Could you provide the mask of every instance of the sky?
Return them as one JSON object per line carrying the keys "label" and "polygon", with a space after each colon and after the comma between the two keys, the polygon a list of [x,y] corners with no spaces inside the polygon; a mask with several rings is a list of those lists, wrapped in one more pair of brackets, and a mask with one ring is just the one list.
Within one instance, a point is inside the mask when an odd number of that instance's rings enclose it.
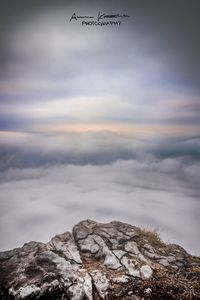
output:
{"label": "sky", "polygon": [[[200,5],[198,0],[187,1],[181,0],[166,1],[128,0],[103,1],[35,0],[18,1],[2,0],[0,12],[0,206],[0,223],[1,229],[0,250],[6,250],[21,245],[29,240],[48,241],[52,235],[68,230],[80,220],[89,218],[104,222],[111,221],[115,219],[158,230],[165,241],[176,242],[192,253],[199,255],[199,241],[198,237],[200,184],[199,180],[200,158],[200,73],[199,63],[200,43],[198,28],[200,27],[199,12]],[[93,16],[96,21],[99,12],[103,14],[125,14],[129,16],[112,19],[107,18],[102,21],[120,21],[121,25],[82,25],[82,21],[87,19],[70,20],[74,13],[78,16]]]}

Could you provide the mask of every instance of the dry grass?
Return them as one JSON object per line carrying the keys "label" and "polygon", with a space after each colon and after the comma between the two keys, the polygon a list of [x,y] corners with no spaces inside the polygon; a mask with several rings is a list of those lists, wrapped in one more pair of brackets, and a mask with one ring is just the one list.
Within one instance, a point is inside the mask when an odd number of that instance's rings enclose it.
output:
{"label": "dry grass", "polygon": [[154,270],[154,275],[151,279],[147,280],[139,280],[133,279],[132,283],[126,284],[119,290],[116,289],[110,293],[107,299],[110,300],[135,299],[130,297],[130,298],[126,296],[130,294],[137,296],[141,300],[200,300],[200,279],[199,274],[195,274],[189,279],[180,274],[172,273],[167,270],[163,268],[158,268]]}
{"label": "dry grass", "polygon": [[[134,294],[140,297],[140,299],[149,300],[195,300],[200,299],[200,279],[198,274],[194,275],[190,280],[179,274],[173,274],[165,269],[160,268],[160,269],[155,270],[154,274],[153,279],[140,282],[137,286],[133,287]],[[148,288],[152,289],[149,295],[145,294],[145,290]]]}
{"label": "dry grass", "polygon": [[139,234],[144,240],[144,238],[148,240],[148,241],[153,247],[158,248],[166,247],[166,244],[163,242],[158,233],[158,230],[154,229],[155,230],[150,230],[146,228],[139,228],[138,231],[139,229]]}

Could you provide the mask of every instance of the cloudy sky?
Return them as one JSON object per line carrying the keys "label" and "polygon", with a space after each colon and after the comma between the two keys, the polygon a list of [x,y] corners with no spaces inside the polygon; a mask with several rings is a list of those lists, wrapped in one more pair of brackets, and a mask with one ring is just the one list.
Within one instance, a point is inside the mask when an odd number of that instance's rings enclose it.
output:
{"label": "cloudy sky", "polygon": [[[167,1],[129,0],[109,1],[31,0],[7,1],[2,0],[0,12],[0,128],[0,224],[1,228],[0,249],[3,250],[18,246],[29,240],[47,241],[54,234],[68,230],[81,219],[92,218],[98,221],[109,221],[116,219],[151,228],[157,228],[166,241],[179,243],[192,253],[199,254],[198,228],[199,226],[200,166],[200,80],[199,55],[200,51],[199,30],[199,0],[185,1],[180,0]],[[74,12],[78,16],[92,16],[95,21],[99,12],[103,14],[128,14],[127,18],[105,19],[101,22],[121,21],[121,25],[82,25],[82,19],[69,21]]]}

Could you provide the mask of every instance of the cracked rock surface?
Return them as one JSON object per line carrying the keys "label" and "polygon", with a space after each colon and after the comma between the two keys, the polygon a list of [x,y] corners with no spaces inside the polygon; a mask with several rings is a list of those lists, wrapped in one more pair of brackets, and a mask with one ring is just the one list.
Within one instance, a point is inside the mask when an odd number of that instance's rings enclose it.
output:
{"label": "cracked rock surface", "polygon": [[165,271],[178,272],[185,275],[191,267],[190,256],[184,249],[177,245],[166,245],[162,244],[155,247],[154,243],[149,239],[142,235],[139,228],[131,225],[115,221],[110,223],[104,224],[89,220],[85,220],[74,226],[72,233],[68,232],[55,236],[49,243],[32,242],[26,243],[23,247],[0,253],[0,299],[4,300],[9,299],[61,299],[85,300],[108,299],[165,299],[163,298],[151,298],[151,294],[155,293],[150,285],[158,269]]}

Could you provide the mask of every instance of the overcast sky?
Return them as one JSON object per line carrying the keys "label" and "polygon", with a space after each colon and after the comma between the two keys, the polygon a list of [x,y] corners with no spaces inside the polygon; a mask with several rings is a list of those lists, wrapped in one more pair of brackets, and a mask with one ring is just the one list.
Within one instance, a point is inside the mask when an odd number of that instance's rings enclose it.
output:
{"label": "overcast sky", "polygon": [[[186,1],[182,0],[164,1],[135,0],[105,1],[33,0],[20,1],[1,0],[0,16],[0,153],[1,207],[0,222],[2,229],[1,248],[6,249],[17,246],[30,239],[48,240],[54,234],[67,230],[79,220],[88,217],[103,221],[117,219],[152,227],[159,227],[164,238],[175,241],[194,253],[199,253],[198,230],[199,197],[200,121],[200,74],[199,61],[200,45],[199,32],[200,24],[199,13],[200,5],[198,0]],[[122,21],[120,25],[95,26],[82,25],[82,19],[69,21],[74,12],[79,16],[93,16],[95,21],[99,12],[107,14],[128,14],[127,18],[111,19],[117,21]],[[41,224],[44,224],[45,232],[40,232]]]}
{"label": "overcast sky", "polygon": [[[118,129],[126,125],[125,131],[133,124],[147,127],[151,124],[157,125],[154,130],[161,125],[172,127],[174,131],[186,124],[196,135],[200,127],[199,110],[200,112],[199,95],[200,79],[199,62],[200,45],[198,32],[199,26],[198,1],[152,1],[150,5],[149,1],[42,1],[35,1],[1,1],[1,53],[0,57],[2,65],[0,87],[1,95],[1,120],[0,129],[5,130],[37,131],[46,130],[66,130],[75,128],[79,130],[104,126],[109,129],[112,124],[118,125]],[[74,12],[78,15],[91,15],[96,17],[99,11],[103,13],[127,13],[131,18],[121,19],[121,26],[82,26],[80,21],[69,21]]]}

